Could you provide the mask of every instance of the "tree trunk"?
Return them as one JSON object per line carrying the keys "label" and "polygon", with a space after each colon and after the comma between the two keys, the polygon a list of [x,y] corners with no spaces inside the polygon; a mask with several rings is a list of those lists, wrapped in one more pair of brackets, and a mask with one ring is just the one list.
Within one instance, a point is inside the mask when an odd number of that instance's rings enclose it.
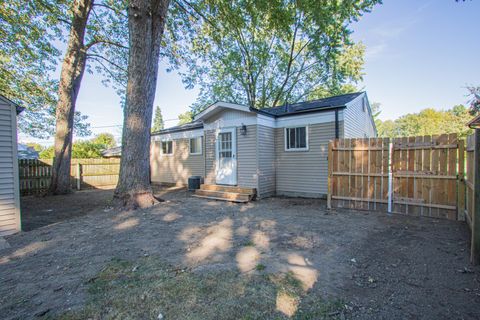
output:
{"label": "tree trunk", "polygon": [[86,54],[84,46],[84,39],[88,18],[93,5],[93,0],[75,0],[73,6],[73,16],[69,39],[62,67],[59,85],[58,100],[56,111],[56,129],[54,146],[55,154],[53,165],[51,184],[49,189],[49,193],[54,194],[63,194],[71,192],[70,172],[73,126],[74,122],[75,106],[86,64]]}
{"label": "tree trunk", "polygon": [[123,207],[130,208],[147,207],[153,205],[158,201],[154,198],[150,182],[150,133],[157,78],[160,47],[165,24],[169,0],[132,0],[129,5],[128,12],[128,18],[130,42],[127,91],[122,138],[122,155],[120,167],[119,180],[114,197]]}

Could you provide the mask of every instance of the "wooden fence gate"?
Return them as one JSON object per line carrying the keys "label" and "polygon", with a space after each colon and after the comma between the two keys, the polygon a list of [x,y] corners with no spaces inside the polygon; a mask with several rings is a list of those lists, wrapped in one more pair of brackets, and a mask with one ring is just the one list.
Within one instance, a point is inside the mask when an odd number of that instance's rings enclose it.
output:
{"label": "wooden fence gate", "polygon": [[464,184],[458,182],[464,177],[464,142],[458,139],[457,134],[389,139],[387,138],[355,139],[336,139],[329,144],[329,162],[328,207],[363,209],[392,212],[418,216],[425,216],[450,219],[454,220],[463,219],[464,193]]}

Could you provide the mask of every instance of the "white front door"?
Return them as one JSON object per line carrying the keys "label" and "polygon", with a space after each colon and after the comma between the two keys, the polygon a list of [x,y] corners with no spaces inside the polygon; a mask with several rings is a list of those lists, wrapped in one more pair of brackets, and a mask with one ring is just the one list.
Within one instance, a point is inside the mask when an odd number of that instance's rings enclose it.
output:
{"label": "white front door", "polygon": [[216,184],[233,185],[237,185],[237,171],[236,148],[236,128],[229,128],[227,129],[222,129],[217,132],[216,147]]}

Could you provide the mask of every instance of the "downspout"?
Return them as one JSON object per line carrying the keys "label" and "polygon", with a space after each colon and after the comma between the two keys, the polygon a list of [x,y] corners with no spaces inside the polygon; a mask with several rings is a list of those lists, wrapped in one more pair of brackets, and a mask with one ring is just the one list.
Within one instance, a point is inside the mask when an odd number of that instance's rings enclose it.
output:
{"label": "downspout", "polygon": [[338,139],[339,139],[339,114],[338,109],[339,108],[335,109],[335,138]]}

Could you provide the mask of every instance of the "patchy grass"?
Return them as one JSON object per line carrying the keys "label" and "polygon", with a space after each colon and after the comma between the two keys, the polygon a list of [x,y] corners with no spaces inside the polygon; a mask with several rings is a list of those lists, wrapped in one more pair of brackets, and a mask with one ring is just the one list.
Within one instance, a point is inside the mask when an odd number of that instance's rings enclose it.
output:
{"label": "patchy grass", "polygon": [[[343,304],[339,302],[324,302],[319,296],[309,299],[300,282],[291,273],[263,275],[243,275],[235,271],[219,271],[199,274],[176,268],[166,264],[154,257],[146,257],[134,262],[115,259],[91,281],[88,291],[89,298],[84,309],[63,314],[58,318],[67,320],[84,319],[156,319],[161,312],[165,319],[289,319],[333,319],[342,312]],[[310,301],[307,306],[303,301]]]}
{"label": "patchy grass", "polygon": [[255,246],[255,243],[252,241],[250,240],[245,242],[244,241],[243,246]]}
{"label": "patchy grass", "polygon": [[266,269],[266,266],[263,264],[257,264],[255,268],[257,271],[262,271]]}

